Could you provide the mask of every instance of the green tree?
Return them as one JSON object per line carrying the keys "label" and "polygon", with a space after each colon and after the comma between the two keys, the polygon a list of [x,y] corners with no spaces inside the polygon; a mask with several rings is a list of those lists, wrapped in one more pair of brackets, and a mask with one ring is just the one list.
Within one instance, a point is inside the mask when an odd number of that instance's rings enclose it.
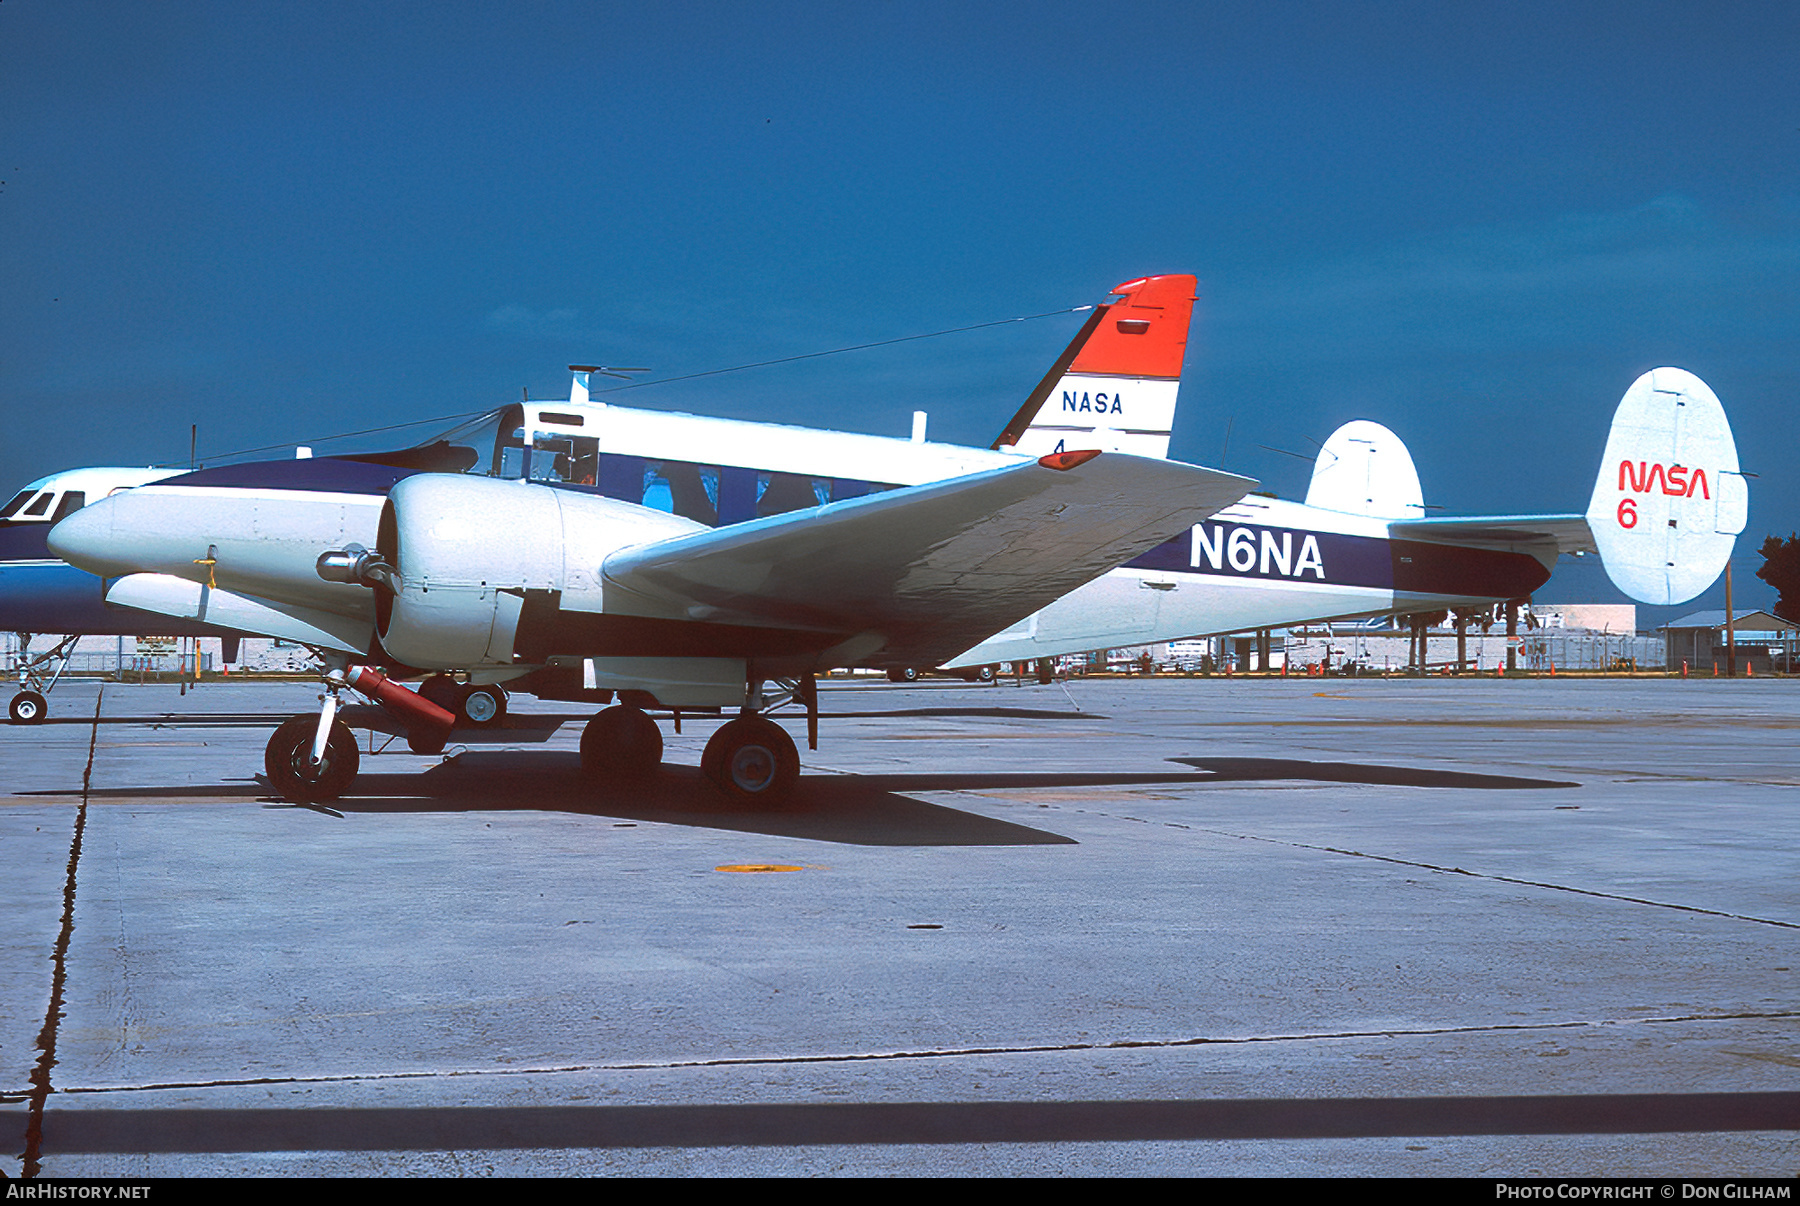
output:
{"label": "green tree", "polygon": [[1777,590],[1780,597],[1774,608],[1774,614],[1789,621],[1800,623],[1800,534],[1793,534],[1785,540],[1774,536],[1767,537],[1759,551],[1764,559],[1763,565],[1755,575]]}

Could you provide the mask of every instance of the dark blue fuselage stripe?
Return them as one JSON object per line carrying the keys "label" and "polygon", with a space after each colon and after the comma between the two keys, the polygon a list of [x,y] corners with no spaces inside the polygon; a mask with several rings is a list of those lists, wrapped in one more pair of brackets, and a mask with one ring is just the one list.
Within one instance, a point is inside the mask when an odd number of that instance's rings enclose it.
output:
{"label": "dark blue fuselage stripe", "polygon": [[1192,530],[1165,542],[1128,563],[1129,568],[1225,578],[1296,582],[1413,593],[1506,599],[1525,597],[1549,579],[1549,572],[1536,558],[1521,553],[1235,523],[1206,523],[1198,551]]}

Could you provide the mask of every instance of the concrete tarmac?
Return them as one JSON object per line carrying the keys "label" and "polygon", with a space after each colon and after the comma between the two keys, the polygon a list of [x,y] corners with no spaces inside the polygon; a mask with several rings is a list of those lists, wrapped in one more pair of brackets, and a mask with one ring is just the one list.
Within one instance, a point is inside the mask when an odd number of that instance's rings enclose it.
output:
{"label": "concrete tarmac", "polygon": [[575,748],[587,709],[515,698],[508,727],[426,759],[393,745],[330,810],[278,803],[260,781],[263,743],[279,721],[317,705],[308,686],[209,683],[196,689],[65,682],[42,726],[0,726],[0,910],[0,1167],[9,1176],[783,1174],[1781,1176],[1800,1174],[1800,709],[1800,684],[1785,681],[1355,680],[1079,680],[1065,687],[827,683],[821,737],[792,804],[774,813],[729,806],[696,770],[712,721],[686,718],[657,781],[639,788],[585,782]]}

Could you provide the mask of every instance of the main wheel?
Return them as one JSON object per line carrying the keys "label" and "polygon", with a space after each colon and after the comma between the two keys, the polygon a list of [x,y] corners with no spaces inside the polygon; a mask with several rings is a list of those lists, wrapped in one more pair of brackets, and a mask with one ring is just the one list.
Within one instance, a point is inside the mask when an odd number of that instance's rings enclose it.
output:
{"label": "main wheel", "polygon": [[319,719],[317,715],[299,715],[285,722],[275,731],[265,750],[265,768],[275,794],[296,802],[323,802],[337,799],[350,786],[359,768],[360,754],[354,735],[341,720],[333,720],[323,762],[314,766],[311,756]]}
{"label": "main wheel", "polygon": [[47,714],[47,703],[44,696],[34,691],[20,691],[12,700],[9,709],[10,718],[14,724],[32,724],[42,721]]}
{"label": "main wheel", "polygon": [[777,805],[790,794],[799,777],[799,756],[792,738],[778,725],[760,716],[742,716],[726,724],[714,733],[703,754],[702,768],[721,790],[735,800]]}
{"label": "main wheel", "polygon": [[583,771],[594,777],[640,778],[653,773],[662,762],[663,740],[659,726],[639,708],[617,705],[601,711],[587,723],[583,731],[580,746]]}
{"label": "main wheel", "polygon": [[428,701],[454,714],[459,714],[459,705],[463,687],[448,675],[434,674],[424,679],[418,689],[418,694]]}
{"label": "main wheel", "polygon": [[484,685],[469,688],[461,699],[460,707],[456,709],[459,719],[477,727],[495,727],[502,721],[506,712],[506,692],[497,685]]}
{"label": "main wheel", "polygon": [[901,683],[918,681],[921,672],[915,667],[901,668],[889,669],[886,673],[890,682]]}

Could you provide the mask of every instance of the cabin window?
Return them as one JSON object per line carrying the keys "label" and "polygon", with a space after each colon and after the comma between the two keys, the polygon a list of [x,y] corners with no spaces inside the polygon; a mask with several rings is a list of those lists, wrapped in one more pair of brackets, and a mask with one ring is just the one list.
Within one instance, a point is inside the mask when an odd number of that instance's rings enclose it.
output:
{"label": "cabin window", "polygon": [[830,500],[830,483],[828,479],[819,479],[784,473],[770,473],[762,476],[757,505],[758,518],[819,506]]}
{"label": "cabin window", "polygon": [[640,504],[645,507],[673,514],[673,492],[670,484],[662,473],[662,466],[660,462],[652,462],[645,466]]}
{"label": "cabin window", "polygon": [[33,503],[23,512],[21,517],[35,517],[44,515],[47,511],[50,503],[54,496],[54,491],[45,491],[39,495]]}
{"label": "cabin window", "polygon": [[28,500],[34,496],[36,490],[28,488],[12,498],[0,512],[0,520],[8,519],[21,509]]}
{"label": "cabin window", "polygon": [[574,437],[540,434],[533,441],[528,451],[520,449],[517,461],[508,455],[513,449],[506,449],[502,457],[503,475],[511,477],[526,475],[533,481],[593,486],[598,483],[599,462],[598,439],[591,437]]}

